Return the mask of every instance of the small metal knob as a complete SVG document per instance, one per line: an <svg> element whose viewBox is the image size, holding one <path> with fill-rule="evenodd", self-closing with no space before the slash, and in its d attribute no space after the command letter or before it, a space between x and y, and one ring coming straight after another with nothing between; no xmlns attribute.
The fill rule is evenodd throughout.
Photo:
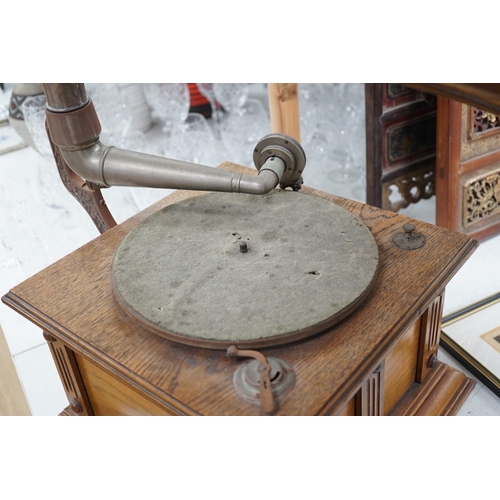
<svg viewBox="0 0 500 500"><path fill-rule="evenodd" d="M438 362L438 358L436 354L432 354L429 359L427 364L428 368L434 368L437 366Z"/></svg>
<svg viewBox="0 0 500 500"><path fill-rule="evenodd" d="M406 239L409 240L415 230L415 226L416 225L409 223L403 225L403 230L405 231L406 235Z"/></svg>
<svg viewBox="0 0 500 500"><path fill-rule="evenodd" d="M393 236L392 241L393 245L400 249L405 250L415 250L420 248L425 245L426 238L421 234L415 233L415 225L411 223L407 223L403 225L403 232L397 234Z"/></svg>
<svg viewBox="0 0 500 500"><path fill-rule="evenodd" d="M71 399L70 406L71 410L76 413L82 413L83 410L78 400L74 399L72 401Z"/></svg>

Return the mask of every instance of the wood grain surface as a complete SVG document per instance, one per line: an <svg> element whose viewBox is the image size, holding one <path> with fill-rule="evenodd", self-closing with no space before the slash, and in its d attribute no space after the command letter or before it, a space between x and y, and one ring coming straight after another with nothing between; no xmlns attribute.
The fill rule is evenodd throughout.
<svg viewBox="0 0 500 500"><path fill-rule="evenodd" d="M298 83L268 83L268 94L271 129L272 133L282 133L290 136L300 143L300 115L299 108Z"/></svg>
<svg viewBox="0 0 500 500"><path fill-rule="evenodd" d="M495 114L500 114L500 84L496 83L406 83L404 85L414 89L433 94L449 99L477 107Z"/></svg>
<svg viewBox="0 0 500 500"><path fill-rule="evenodd" d="M467 139L466 125L467 118L463 116L463 105L456 101L438 97L436 179L436 225L467 234L480 241L492 237L500 232L500 221L497 213L487 213L470 225L465 222L468 204L467 195L467 186L474 178L483 179L490 175L497 176L498 168L500 161L500 151L496 142L490 142L489 147L485 141L478 150L475 157L463 159L461 149L478 142L476 138Z"/></svg>
<svg viewBox="0 0 500 500"><path fill-rule="evenodd" d="M29 416L31 413L19 379L16 370L13 359L1 328L0 329L0 416Z"/></svg>
<svg viewBox="0 0 500 500"><path fill-rule="evenodd" d="M198 193L178 191L100 236L11 290L2 300L45 330L55 335L78 354L113 376L123 384L165 407L173 413L184 415L260 415L259 407L243 401L234 391L232 382L233 374L242 361L228 358L224 352L179 345L133 324L118 308L113 297L110 276L110 265L116 249L127 233L147 216L162 207ZM309 339L284 346L262 349L263 354L280 358L292 365L296 375L295 387L280 404L277 415L312 415L335 414L354 396L362 383L405 334L412 345L416 342L410 329L475 249L478 243L470 237L386 211L304 187L305 192L312 193L342 206L360 218L373 234L378 244L380 260L378 275L372 293L356 311L330 330ZM427 236L426 245L419 250L409 251L398 249L390 240L408 222L414 223L417 232ZM218 167L249 173L249 169L226 163Z"/></svg>

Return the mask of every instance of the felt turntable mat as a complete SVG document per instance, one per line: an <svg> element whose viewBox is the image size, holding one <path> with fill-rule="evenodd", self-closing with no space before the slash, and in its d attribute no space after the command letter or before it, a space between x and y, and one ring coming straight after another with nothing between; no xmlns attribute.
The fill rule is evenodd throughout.
<svg viewBox="0 0 500 500"><path fill-rule="evenodd" d="M210 193L194 197L164 208L146 219L129 233L118 248L112 264L111 275L115 296L126 312L157 333L181 342L195 345L213 342L209 347L219 348L239 342L279 344L291 334L292 338L300 338L300 332L313 333L333 324L355 308L366 296L375 276L378 265L378 248L370 231L358 218L334 203L315 196L293 191L275 190L269 194L260 196L230 193ZM240 252L240 242L246 242L248 251Z"/></svg>

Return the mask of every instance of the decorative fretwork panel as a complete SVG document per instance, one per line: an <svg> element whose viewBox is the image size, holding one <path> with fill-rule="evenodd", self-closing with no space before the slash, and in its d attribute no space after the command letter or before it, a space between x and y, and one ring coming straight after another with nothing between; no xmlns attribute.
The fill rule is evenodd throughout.
<svg viewBox="0 0 500 500"><path fill-rule="evenodd" d="M486 132L496 129L497 132L500 132L500 117L492 113L475 108L472 108L473 118L472 122L473 134L476 135L481 135Z"/></svg>
<svg viewBox="0 0 500 500"><path fill-rule="evenodd" d="M425 169L415 172L410 172L383 185L383 199L382 208L396 212L414 203L431 198L435 193L435 173L432 165Z"/></svg>
<svg viewBox="0 0 500 500"><path fill-rule="evenodd" d="M460 153L460 162L463 163L481 156L494 153L500 149L500 120L498 116L492 114L464 104L461 104L461 111Z"/></svg>
<svg viewBox="0 0 500 500"><path fill-rule="evenodd" d="M498 171L481 178L472 180L466 183L464 188L463 219L463 225L466 227L471 225L498 215L500 212L500 172Z"/></svg>

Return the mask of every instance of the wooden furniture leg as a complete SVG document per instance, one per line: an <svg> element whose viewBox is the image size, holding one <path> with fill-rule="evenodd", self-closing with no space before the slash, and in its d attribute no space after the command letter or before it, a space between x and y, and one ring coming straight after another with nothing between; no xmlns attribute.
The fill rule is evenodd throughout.
<svg viewBox="0 0 500 500"><path fill-rule="evenodd" d="M296 83L268 83L269 108L271 124L271 131L274 133L282 133L290 136L300 143L300 116L299 109L298 86Z"/></svg>

